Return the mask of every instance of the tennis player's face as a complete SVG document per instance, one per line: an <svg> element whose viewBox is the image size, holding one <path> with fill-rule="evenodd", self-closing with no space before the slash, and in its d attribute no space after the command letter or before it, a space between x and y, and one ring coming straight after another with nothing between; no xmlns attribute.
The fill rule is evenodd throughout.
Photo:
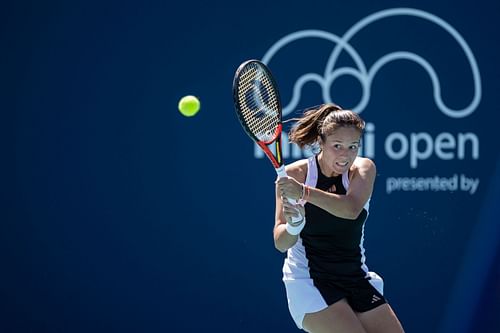
<svg viewBox="0 0 500 333"><path fill-rule="evenodd" d="M321 143L323 165L327 166L330 170L337 174L341 174L347 171L351 166L357 156L360 143L360 139L361 133L356 129L352 127L340 127L334 131L331 135L327 136L325 140Z"/></svg>

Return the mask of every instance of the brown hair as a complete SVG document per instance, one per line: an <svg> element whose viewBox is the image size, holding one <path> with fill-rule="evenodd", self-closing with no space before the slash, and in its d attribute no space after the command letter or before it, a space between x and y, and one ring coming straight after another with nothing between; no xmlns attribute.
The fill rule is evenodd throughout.
<svg viewBox="0 0 500 333"><path fill-rule="evenodd" d="M302 117L293 119L297 121L290 131L289 136L290 141L302 148L316 144L320 139L325 140L327 136L332 134L338 127L352 127L358 129L362 133L366 123L360 118L358 114L350 110L344 110L336 104L321 104L323 105L306 110Z"/></svg>

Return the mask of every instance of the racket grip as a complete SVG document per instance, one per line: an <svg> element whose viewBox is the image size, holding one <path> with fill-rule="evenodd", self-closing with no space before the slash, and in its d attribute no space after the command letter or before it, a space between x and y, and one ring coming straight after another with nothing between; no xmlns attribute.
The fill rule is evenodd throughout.
<svg viewBox="0 0 500 333"><path fill-rule="evenodd" d="M280 168L275 169L277 173L279 178L284 178L288 176L285 170L285 166L283 165L279 167Z"/></svg>
<svg viewBox="0 0 500 333"><path fill-rule="evenodd" d="M288 177L288 176L285 170L285 166L283 165L276 169L275 169L279 178L283 178ZM295 216L293 217L292 218L292 222L295 223L301 220L303 218L300 216ZM293 199L289 198L286 198L291 204L296 205L297 203L297 201Z"/></svg>

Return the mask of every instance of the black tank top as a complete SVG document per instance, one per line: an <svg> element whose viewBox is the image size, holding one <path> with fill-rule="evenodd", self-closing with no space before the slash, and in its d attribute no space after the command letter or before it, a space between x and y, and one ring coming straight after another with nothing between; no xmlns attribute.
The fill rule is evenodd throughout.
<svg viewBox="0 0 500 333"><path fill-rule="evenodd" d="M364 278L366 273L362 268L364 261L364 250L362 246L363 226L368 214L367 210L363 209L359 216L354 220L340 218L310 203L305 203L306 224L300 235L305 249L306 256L309 262L309 270L312 279L343 279ZM321 171L316 156L316 162L318 178L316 188L345 196L346 190L342 181L342 175L334 177L327 177Z"/></svg>

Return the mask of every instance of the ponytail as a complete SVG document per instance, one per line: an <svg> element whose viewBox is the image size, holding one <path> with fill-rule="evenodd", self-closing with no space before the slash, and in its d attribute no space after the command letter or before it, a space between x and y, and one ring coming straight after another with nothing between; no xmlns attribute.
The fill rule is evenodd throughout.
<svg viewBox="0 0 500 333"><path fill-rule="evenodd" d="M333 133L338 127L351 126L357 129L362 133L364 129L365 123L355 112L341 109L337 104L324 104L317 107L307 110L302 117L293 119L297 121L290 131L289 136L290 141L297 144L300 148L304 148L306 146L311 146L317 143L320 138L324 140L329 135Z"/></svg>

